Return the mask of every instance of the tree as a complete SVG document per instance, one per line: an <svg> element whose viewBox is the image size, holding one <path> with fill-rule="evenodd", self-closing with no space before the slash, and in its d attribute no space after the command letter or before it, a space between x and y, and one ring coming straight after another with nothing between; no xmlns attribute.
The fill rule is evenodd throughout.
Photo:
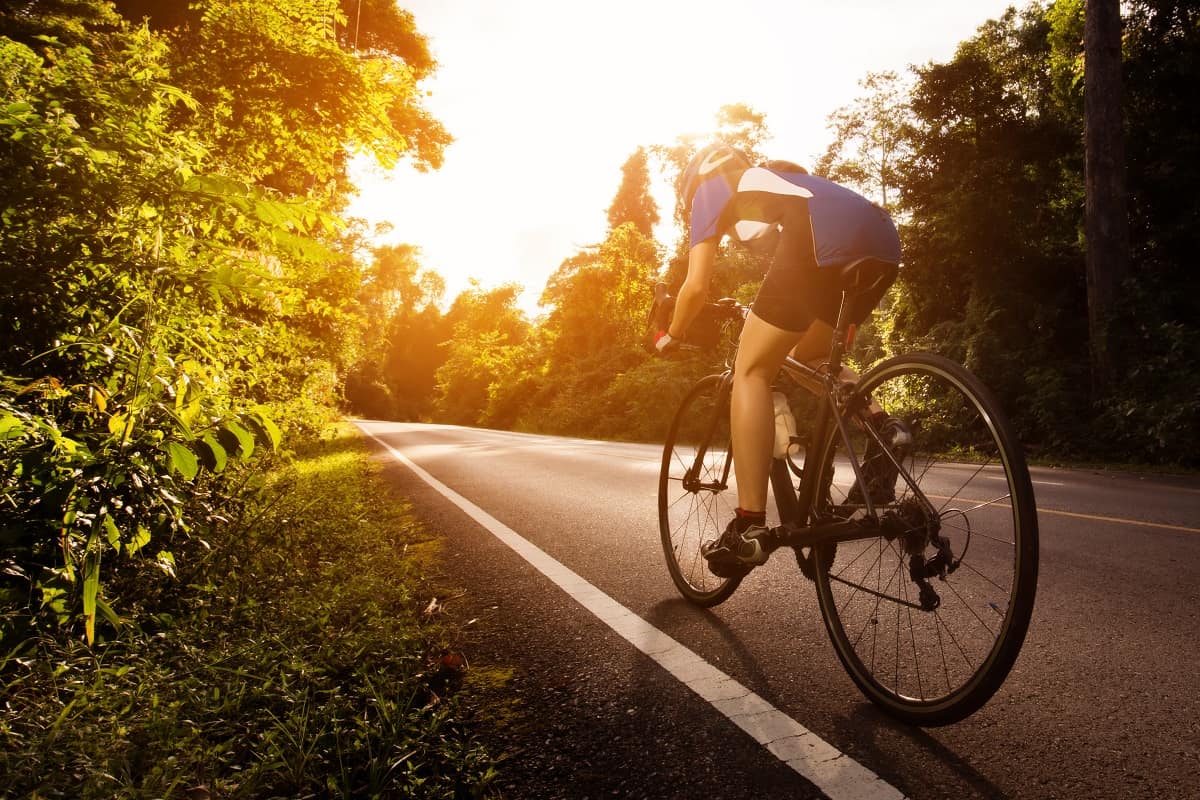
<svg viewBox="0 0 1200 800"><path fill-rule="evenodd" d="M1027 440L1063 442L1077 437L1081 423L1074 409L1086 406L1087 338L1083 259L1078 240L1081 205L1076 117L1059 105L1051 68L1050 25L1037 7L1022 14L1011 11L981 27L976 35L960 45L951 61L918 68L911 99L910 153L899 163L904 261L884 344L888 350L936 349L965 362L991 386L1011 410Z"/></svg>
<svg viewBox="0 0 1200 800"><path fill-rule="evenodd" d="M659 215L656 203L650 193L650 182L648 166L648 158L645 148L639 147L626 161L622 167L622 181L608 211L609 229L613 230L626 223L632 223L643 236L653 237L653 227L659 222Z"/></svg>
<svg viewBox="0 0 1200 800"><path fill-rule="evenodd" d="M1122 86L1130 247L1129 273L1118 291L1109 325L1109 349L1116 372L1097 424L1119 433L1113 448L1118 455L1162 462L1196 463L1200 447L1200 402L1193 388L1200 380L1200 275L1193 266L1200 239L1194 188L1200 180L1200 106L1191 99L1191 89L1200 79L1200 7L1190 0L1138 0L1122 4Z"/></svg>
<svg viewBox="0 0 1200 800"><path fill-rule="evenodd" d="M446 359L436 372L435 409L440 420L455 424L476 425L489 423L489 406L497 402L496 387L511 379L510 365L518 361L532 332L532 326L515 303L522 287L510 283L488 291L472 280L471 287L457 297L445 317L453 334L445 343Z"/></svg>
<svg viewBox="0 0 1200 800"><path fill-rule="evenodd" d="M191 121L213 145L211 155L221 172L241 176L291 194L326 196L333 205L343 204L351 188L347 173L349 157L356 150L367 151L387 167L405 156L421 169L438 167L451 136L422 106L424 95L419 86L436 65L410 14L383 0L365 2L326 0L202 0L190 6L119 0L118 8L133 20L148 16L153 27L168 31L173 42L175 80L208 110ZM343 7L353 7L356 15L358 50Z"/></svg>
<svg viewBox="0 0 1200 800"><path fill-rule="evenodd" d="M50 36L66 45L79 45L94 41L96 36L114 32L120 28L121 20L110 5L94 0L8 0L0 5L0 29L5 37L30 46L36 46L38 36Z"/></svg>
<svg viewBox="0 0 1200 800"><path fill-rule="evenodd" d="M1088 0L1085 15L1085 111L1087 272L1089 337L1093 381L1101 395L1110 391L1115 372L1110 328L1117 291L1129 273L1129 242L1123 132L1121 64L1121 44L1122 30L1119 0Z"/></svg>
<svg viewBox="0 0 1200 800"><path fill-rule="evenodd" d="M101 562L130 571L187 569L184 553L213 538L238 502L237 463L281 443L273 415L297 432L331 414L339 373L350 360L363 323L358 293L363 276L336 212L345 198L344 154L358 144L391 159L410 151L415 140L394 124L390 109L421 97L401 62L357 58L339 50L327 25L329 2L298 0L198 4L198 16L170 35L124 22L101 0L8 4L0 11L23 41L0 36L0 189L6 201L0 237L0 498L7 510L0 525L1 596L7 601L12 577L23 579L32 614L82 620L90 641L99 615L116 616L105 604Z"/></svg>
<svg viewBox="0 0 1200 800"><path fill-rule="evenodd" d="M373 261L361 288L361 300L366 321L362 348L346 378L345 396L350 408L357 413L383 419L420 420L431 412L436 372L446 358L443 344L450 332L438 305L444 293L444 281L437 273L421 268L418 248L410 245L376 247Z"/></svg>
<svg viewBox="0 0 1200 800"><path fill-rule="evenodd" d="M60 623L80 619L88 642L94 641L98 617L117 618L105 602L104 577L115 563L136 575L149 567L173 574L193 536L207 533L230 501L220 476L253 453L256 443L278 446L278 430L243 390L254 383L237 369L254 356L253 344L236 334L249 316L226 302L234 283L250 291L257 277L234 263L281 258L276 237L297 240L328 220L313 208L299 213L295 206L201 174L204 147L192 133L175 128L175 116L195 109L191 98L169 83L165 43L146 30L128 30L117 19L100 31L57 17L47 21L51 31L67 29L84 38L71 46L52 38L33 39L37 49L0 36L0 124L7 133L0 149L0 190L6 203L0 237L3 291L0 295L0 496L6 509L0 536L0 558L6 565L0 595L7 604L13 577L23 580L28 611ZM37 15L25 21L35 31Z"/></svg>
<svg viewBox="0 0 1200 800"><path fill-rule="evenodd" d="M612 230L600 245L582 251L564 261L548 281L540 302L551 310L541 321L542 358L537 390L522 421L527 427L537 423L543 430L578 435L607 435L613 432L600 398L618 376L646 359L643 347L648 311L652 299L651 282L659 263L660 251L654 240L642 234L631 222ZM627 425L623 419L616 427Z"/></svg>
<svg viewBox="0 0 1200 800"><path fill-rule="evenodd" d="M630 222L612 231L598 247L583 251L565 260L547 282L539 304L551 308L542 325L550 339L552 369L567 369L572 364L593 359L609 360L616 353L635 351L639 344L651 298L651 278L657 268L659 251L653 239L643 234Z"/></svg>
<svg viewBox="0 0 1200 800"><path fill-rule="evenodd" d="M418 81L430 76L437 65L430 52L426 38L418 32L412 13L400 7L396 0L338 0L340 13L337 17L336 32L339 43L344 49L391 58L400 58L413 73L414 79Z"/></svg>
<svg viewBox="0 0 1200 800"><path fill-rule="evenodd" d="M765 115L756 111L745 103L736 103L722 106L718 111L716 117L717 124L716 137L742 150L753 163L764 159L760 149L763 143L770 136L765 121Z"/></svg>
<svg viewBox="0 0 1200 800"><path fill-rule="evenodd" d="M905 155L904 149L908 141L906 130L910 117L905 88L896 72L868 73L858 84L868 93L829 115L828 122L834 133L834 140L814 169L817 174L858 189L866 195L875 197L885 210L890 208L889 193L894 193L899 179L895 166Z"/></svg>

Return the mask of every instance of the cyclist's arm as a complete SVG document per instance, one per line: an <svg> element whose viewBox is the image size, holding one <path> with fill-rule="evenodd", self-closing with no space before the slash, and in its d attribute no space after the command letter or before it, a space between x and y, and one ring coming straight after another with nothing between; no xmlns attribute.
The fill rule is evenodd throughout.
<svg viewBox="0 0 1200 800"><path fill-rule="evenodd" d="M711 238L695 245L690 249L687 275L677 295L673 317L668 332L672 338L682 340L690 325L696 318L707 301L715 260L718 238Z"/></svg>

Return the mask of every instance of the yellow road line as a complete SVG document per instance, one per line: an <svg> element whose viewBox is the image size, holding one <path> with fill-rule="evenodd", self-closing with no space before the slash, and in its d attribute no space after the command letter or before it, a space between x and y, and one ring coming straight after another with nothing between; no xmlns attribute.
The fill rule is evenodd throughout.
<svg viewBox="0 0 1200 800"><path fill-rule="evenodd" d="M1101 516L1039 508L1038 514L1051 514L1095 521L1116 523L1140 526L1191 533L1200 533L1200 528L1160 523L1122 518Z"/></svg>
<svg viewBox="0 0 1200 800"><path fill-rule="evenodd" d="M1200 528L1107 516L1095 515L1041 508L1037 509L1039 515L1047 514L1108 523L1124 524L1190 533L1200 534ZM950 500L954 499L976 503L986 503L991 506L1011 508L1010 503L995 502L989 503L983 500L976 500L960 496L955 498L937 495L927 494L927 497L942 500Z"/></svg>

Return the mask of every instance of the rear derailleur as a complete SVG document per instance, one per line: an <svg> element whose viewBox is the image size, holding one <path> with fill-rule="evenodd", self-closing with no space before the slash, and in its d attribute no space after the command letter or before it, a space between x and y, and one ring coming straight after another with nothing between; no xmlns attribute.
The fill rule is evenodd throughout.
<svg viewBox="0 0 1200 800"><path fill-rule="evenodd" d="M955 561L949 539L940 534L940 519L913 497L882 514L880 521L884 537L889 541L902 540L908 557L909 577L918 588L920 608L927 612L936 610L941 604L940 597L929 579L935 577L944 582L947 576L956 571L962 560ZM925 553L928 546L932 546L936 551L932 557L926 558Z"/></svg>

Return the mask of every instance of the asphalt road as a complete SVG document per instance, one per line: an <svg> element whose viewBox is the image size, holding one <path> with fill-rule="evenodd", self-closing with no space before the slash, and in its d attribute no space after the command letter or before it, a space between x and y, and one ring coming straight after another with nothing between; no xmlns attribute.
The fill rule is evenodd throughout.
<svg viewBox="0 0 1200 800"><path fill-rule="evenodd" d="M824 632L814 593L784 550L745 580L731 600L708 612L679 600L666 569L657 531L656 484L661 448L441 426L370 422L359 426L375 438L386 473L431 528L442 533L446 581L464 592L444 601L469 624L464 647L480 691L491 691L503 710L480 721L486 735L509 756L501 782L507 796L523 798L677 797L986 798L1200 798L1200 479L1033 469L1042 535L1038 600L1026 644L1009 679L989 704L963 723L927 731L895 722L870 706L843 671ZM753 736L731 719L729 702L702 696L704 686L734 687L779 715L755 717L772 726L783 724L823 762L816 779L765 743L783 734ZM696 669L720 671L718 681L684 683ZM638 648L630 641L657 640L660 631L678 644ZM512 547L534 551L533 564Z"/></svg>

